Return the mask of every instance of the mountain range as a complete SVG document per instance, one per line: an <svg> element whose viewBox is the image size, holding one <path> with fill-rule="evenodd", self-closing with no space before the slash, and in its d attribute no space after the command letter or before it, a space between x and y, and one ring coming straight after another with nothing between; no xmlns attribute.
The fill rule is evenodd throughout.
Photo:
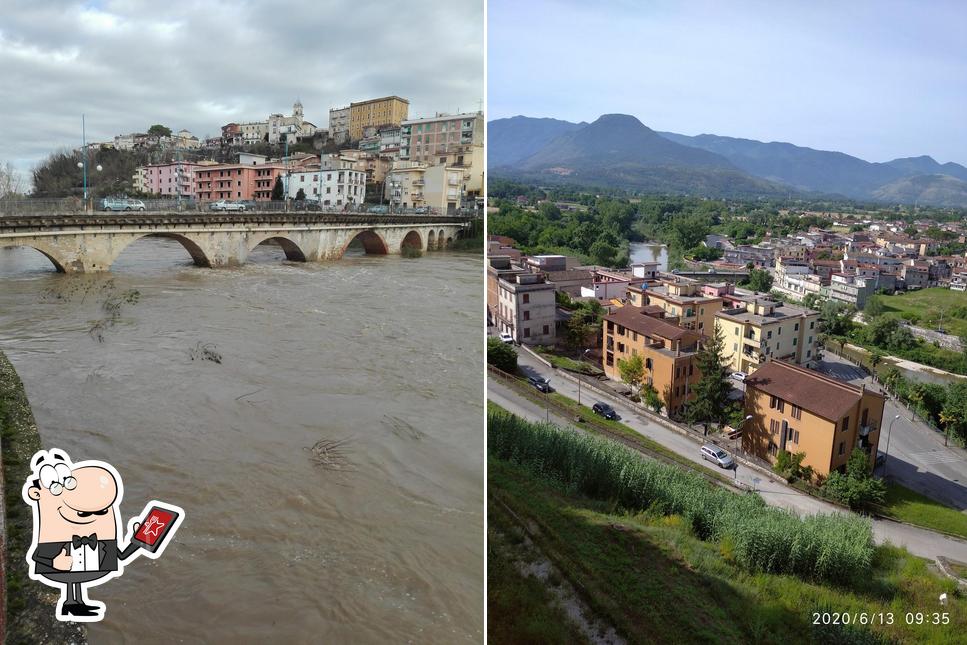
<svg viewBox="0 0 967 645"><path fill-rule="evenodd" d="M523 180L617 187L647 191L670 192L724 197L741 196L786 196L794 193L809 196L837 196L894 203L916 203L944 206L967 206L967 168L955 163L940 164L928 156L897 159L884 163L873 163L839 152L817 150L788 143L759 141L707 134L693 136L652 130L630 115L609 114L589 124L519 116L491 121L488 125L489 167L494 176Z"/></svg>

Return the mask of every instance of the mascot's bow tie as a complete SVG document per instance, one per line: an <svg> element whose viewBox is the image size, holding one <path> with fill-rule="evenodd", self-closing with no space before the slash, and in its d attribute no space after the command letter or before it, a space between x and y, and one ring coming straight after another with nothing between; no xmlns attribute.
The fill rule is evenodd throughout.
<svg viewBox="0 0 967 645"><path fill-rule="evenodd" d="M96 534L93 533L88 536L80 536L74 535L72 538L72 545L75 549L79 548L83 545L86 545L92 548L96 548L98 543Z"/></svg>

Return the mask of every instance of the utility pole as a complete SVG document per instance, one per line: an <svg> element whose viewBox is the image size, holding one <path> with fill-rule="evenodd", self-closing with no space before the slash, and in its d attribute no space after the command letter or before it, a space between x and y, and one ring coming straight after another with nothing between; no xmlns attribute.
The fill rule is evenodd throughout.
<svg viewBox="0 0 967 645"><path fill-rule="evenodd" d="M88 152L86 141L86 128L85 115L82 113L82 144L84 155L83 178L83 185L84 211L87 212L88 208L88 193L87 180Z"/></svg>

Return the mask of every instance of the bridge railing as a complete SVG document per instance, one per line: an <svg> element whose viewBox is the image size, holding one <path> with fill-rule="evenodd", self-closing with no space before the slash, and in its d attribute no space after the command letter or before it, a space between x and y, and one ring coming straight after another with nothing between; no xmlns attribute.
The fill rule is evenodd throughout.
<svg viewBox="0 0 967 645"><path fill-rule="evenodd" d="M312 212L332 214L356 214L391 215L395 214L437 216L455 216L470 217L475 213L469 210L451 213L443 212L439 209L406 209L368 204L346 206L319 206L315 203L290 200L288 203L281 201L243 201L246 212ZM0 217L84 214L103 214L107 212L100 208L100 200L88 200L88 209L84 209L84 200L75 197L46 199L38 198L0 199ZM142 199L145 208L144 212L161 213L211 213L211 202L201 202L190 199ZM141 211L123 212L130 215ZM224 211L230 213L239 211Z"/></svg>

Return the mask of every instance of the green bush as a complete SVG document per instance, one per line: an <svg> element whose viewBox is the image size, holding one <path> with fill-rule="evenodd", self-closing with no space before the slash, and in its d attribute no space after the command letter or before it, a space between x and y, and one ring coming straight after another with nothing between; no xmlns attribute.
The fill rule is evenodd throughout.
<svg viewBox="0 0 967 645"><path fill-rule="evenodd" d="M505 372L512 374L517 371L517 353L514 347L510 344L493 337L488 337L487 342L487 362L492 365Z"/></svg>
<svg viewBox="0 0 967 645"><path fill-rule="evenodd" d="M874 548L870 521L855 517L838 515L816 515L801 519L784 510L768 507L758 494L741 495L712 485L700 475L658 462L647 460L637 453L609 440L562 430L548 424L533 424L505 412L491 411L488 416L488 450L493 457L519 464L538 475L558 483L570 492L582 494L595 499L612 500L631 511L649 510L665 515L680 515L698 538L727 544L739 564L753 571L795 574L809 579L847 581L863 574L870 569Z"/></svg>

